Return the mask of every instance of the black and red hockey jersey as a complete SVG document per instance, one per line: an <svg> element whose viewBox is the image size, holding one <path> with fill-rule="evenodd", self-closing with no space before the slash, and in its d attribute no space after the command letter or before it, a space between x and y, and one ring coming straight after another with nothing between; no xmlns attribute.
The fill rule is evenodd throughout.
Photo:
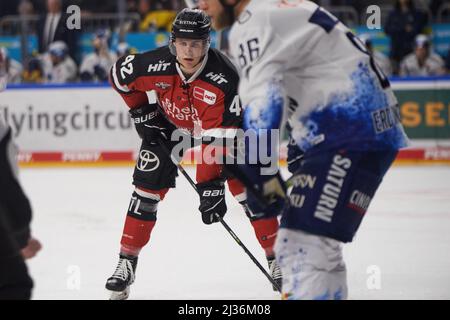
<svg viewBox="0 0 450 320"><path fill-rule="evenodd" d="M111 69L110 81L115 89L123 98L130 108L135 108L147 104L157 102L164 112L167 119L178 128L186 131L196 137L202 137L229 138L234 137L241 124L241 110L239 98L237 91L239 79L236 70L227 57L215 49L210 48L198 71L187 80L183 74L175 56L171 54L169 48L166 46L155 50L139 54L125 56L119 59ZM218 175L218 166L207 167L203 164L201 173L197 173L197 181L206 181Z"/></svg>
<svg viewBox="0 0 450 320"><path fill-rule="evenodd" d="M232 64L225 56L215 49L210 49L199 70L189 79L185 79L176 60L176 57L171 54L167 46L143 54L129 55L118 60L111 70L111 81L114 87L121 95L130 108L138 107L153 102L156 93L157 102L164 111L167 119L179 128L189 130L191 134L196 135L220 136L226 134L227 130L238 128L241 120L241 112L239 98L237 94L238 76ZM194 128L202 131L194 133Z"/></svg>

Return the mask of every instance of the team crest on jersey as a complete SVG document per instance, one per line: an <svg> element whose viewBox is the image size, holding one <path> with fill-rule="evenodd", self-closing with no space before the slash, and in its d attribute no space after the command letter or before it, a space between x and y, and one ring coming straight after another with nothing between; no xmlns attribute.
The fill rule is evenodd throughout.
<svg viewBox="0 0 450 320"><path fill-rule="evenodd" d="M165 90L171 87L171 84L164 82L158 82L154 85L157 87L163 90Z"/></svg>
<svg viewBox="0 0 450 320"><path fill-rule="evenodd" d="M216 94L205 89L198 87L194 87L193 94L194 98L195 98L208 104L208 105L212 105L216 103L217 98Z"/></svg>

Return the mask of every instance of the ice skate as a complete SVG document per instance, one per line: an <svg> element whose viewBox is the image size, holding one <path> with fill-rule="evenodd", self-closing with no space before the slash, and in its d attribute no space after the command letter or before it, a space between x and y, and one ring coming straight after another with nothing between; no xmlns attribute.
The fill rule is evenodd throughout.
<svg viewBox="0 0 450 320"><path fill-rule="evenodd" d="M110 291L110 300L124 300L128 298L130 290L130 285L134 282L135 278L135 274L137 263L138 257L132 257L121 254L118 264L114 273L107 281L105 285L106 289Z"/></svg>
<svg viewBox="0 0 450 320"><path fill-rule="evenodd" d="M269 267L270 274L274 281L276 282L280 289L281 289L282 285L282 275L280 267L277 263L275 257L267 257L267 259ZM273 285L273 290L276 291L278 291L278 289L274 286Z"/></svg>

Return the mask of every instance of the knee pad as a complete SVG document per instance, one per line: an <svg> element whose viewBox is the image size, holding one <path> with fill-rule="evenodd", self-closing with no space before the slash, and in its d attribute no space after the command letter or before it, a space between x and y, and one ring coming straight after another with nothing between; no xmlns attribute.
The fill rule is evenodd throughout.
<svg viewBox="0 0 450 320"><path fill-rule="evenodd" d="M161 191L157 191L143 190L136 188L132 195L128 209L121 241L122 250L131 250L138 253L140 249L146 245L150 239L150 236L157 219L157 207L160 200L165 193Z"/></svg>
<svg viewBox="0 0 450 320"><path fill-rule="evenodd" d="M148 193L141 190L137 189L133 193L130 202L127 213L127 215L139 220L150 221L156 221L157 217L156 217L159 200L156 194L153 198L149 196L153 195Z"/></svg>

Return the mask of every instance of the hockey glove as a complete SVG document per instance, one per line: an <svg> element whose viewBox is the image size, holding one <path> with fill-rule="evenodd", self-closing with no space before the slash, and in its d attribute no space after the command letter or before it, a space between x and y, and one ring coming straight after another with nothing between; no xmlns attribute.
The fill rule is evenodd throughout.
<svg viewBox="0 0 450 320"><path fill-rule="evenodd" d="M171 126L165 118L163 117L158 109L156 104L149 104L137 108L131 109L129 111L135 125L136 130L138 133L141 139L145 140L148 143L156 143L158 138L169 139L170 137L170 131L169 127Z"/></svg>
<svg viewBox="0 0 450 320"><path fill-rule="evenodd" d="M259 193L265 201L265 204L263 204L250 192L248 192L247 201L250 208L254 213L258 214L263 213L265 217L272 217L281 214L285 206L287 197L286 192L286 186L279 173L275 175L271 176L264 176L265 179L254 185L255 191Z"/></svg>
<svg viewBox="0 0 450 320"><path fill-rule="evenodd" d="M224 181L220 179L210 181L206 182L197 184L197 189L200 196L200 203L199 210L202 215L202 219L205 224L211 224L219 221L215 214L218 214L221 218L226 214L227 208L225 200L225 194Z"/></svg>
<svg viewBox="0 0 450 320"><path fill-rule="evenodd" d="M288 148L287 160L288 170L290 172L293 174L297 172L301 167L302 160L304 156L304 152L294 143L289 143Z"/></svg>
<svg viewBox="0 0 450 320"><path fill-rule="evenodd" d="M279 172L272 175L261 175L261 167L254 165L244 165L234 166L226 166L227 170L231 170L238 179L246 186L247 192L247 203L252 213L257 216L272 217L281 214L286 204L287 194L287 188Z"/></svg>

